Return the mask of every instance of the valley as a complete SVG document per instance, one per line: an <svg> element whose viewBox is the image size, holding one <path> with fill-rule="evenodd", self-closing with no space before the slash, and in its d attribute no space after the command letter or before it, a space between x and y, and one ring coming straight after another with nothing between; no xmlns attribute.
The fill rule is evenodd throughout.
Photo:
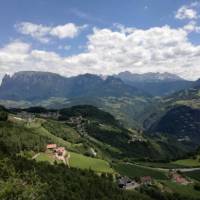
<svg viewBox="0 0 200 200"><path fill-rule="evenodd" d="M69 185L77 179L76 186L68 188L72 195L82 194L74 189L89 181L91 185L95 180L104 195L106 188L100 185L108 184L112 189L111 195L122 197L142 199L158 199L158 194L167 199L197 199L200 194L198 188L199 184L200 158L199 148L200 144L199 90L198 81L194 83L189 82L182 91L179 87L176 92L166 96L153 96L138 88L132 86L115 77L110 77L105 80L95 75L86 74L68 79L55 74L31 72L22 72L10 77L5 77L0 88L1 103L0 112L0 163L9 180L5 177L1 180L4 187L17 178L12 174L18 173L17 181L26 183L27 191L29 187L37 191L51 191L55 181L57 185L51 199L59 199L63 193L59 185L66 182L60 173L66 174ZM25 172L30 175L32 180L39 180L37 184L30 185L26 176L21 178ZM48 188L45 184L50 180L41 174L46 169L49 177L54 177ZM64 149L65 154L62 158L58 156L57 148ZM56 90L56 83L61 90L55 92L51 90L53 83ZM52 144L57 147L50 152L47 146ZM12 165L11 173L6 171L7 165ZM177 77L169 79L168 74L166 82L174 81ZM20 186L18 193L23 192ZM32 171L32 166L37 170ZM151 81L155 83L155 77ZM58 168L62 172L57 172ZM97 191L96 187L92 190ZM55 180L59 177L59 181ZM5 191L2 195L6 195Z"/></svg>

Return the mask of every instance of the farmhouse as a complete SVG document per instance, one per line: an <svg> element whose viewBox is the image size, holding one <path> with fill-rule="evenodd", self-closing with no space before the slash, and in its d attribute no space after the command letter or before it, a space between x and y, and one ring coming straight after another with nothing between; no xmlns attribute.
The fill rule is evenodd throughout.
<svg viewBox="0 0 200 200"><path fill-rule="evenodd" d="M57 148L57 144L47 144L46 149L49 150L55 150Z"/></svg>
<svg viewBox="0 0 200 200"><path fill-rule="evenodd" d="M46 149L47 151L51 150L50 151L54 153L54 154L57 158L62 157L63 157L66 152L65 147L58 147L57 144L47 144Z"/></svg>
<svg viewBox="0 0 200 200"><path fill-rule="evenodd" d="M129 178L125 176L124 177L120 177L118 180L118 184L119 188L125 189L128 190L134 189L140 186L138 183L133 180L132 180Z"/></svg>
<svg viewBox="0 0 200 200"><path fill-rule="evenodd" d="M65 151L65 147L57 147L55 150L55 153L56 151L57 155L62 156L63 156L63 155Z"/></svg>
<svg viewBox="0 0 200 200"><path fill-rule="evenodd" d="M179 184L187 185L192 182L189 181L179 173L175 171L171 171L169 174L169 177L175 182Z"/></svg>

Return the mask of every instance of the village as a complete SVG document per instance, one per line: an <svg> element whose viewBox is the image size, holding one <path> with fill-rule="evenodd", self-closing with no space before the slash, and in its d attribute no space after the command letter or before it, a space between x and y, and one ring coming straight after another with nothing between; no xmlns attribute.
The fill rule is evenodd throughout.
<svg viewBox="0 0 200 200"><path fill-rule="evenodd" d="M152 186L156 184L156 181L150 176L144 176L138 177L134 179L132 179L126 176L120 176L118 179L118 187L125 190L133 190L141 187L142 186ZM184 176L180 171L176 170L169 170L168 175L169 180L177 184L184 185L192 184L193 182Z"/></svg>

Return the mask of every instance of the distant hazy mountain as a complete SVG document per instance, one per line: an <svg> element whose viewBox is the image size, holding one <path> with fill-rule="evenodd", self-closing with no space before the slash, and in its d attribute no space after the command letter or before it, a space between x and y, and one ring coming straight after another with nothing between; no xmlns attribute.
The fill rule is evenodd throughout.
<svg viewBox="0 0 200 200"><path fill-rule="evenodd" d="M27 71L15 73L12 77L7 75L3 78L2 83L0 89L0 99L17 100L26 100L30 101L41 100L47 99L51 97L62 97L66 98L81 97L101 97L112 96L116 97L125 96L141 96L145 94L139 90L131 86L125 84L121 79L113 77L108 77L104 79L96 75L86 74L68 78L61 76L57 74L46 72L38 72Z"/></svg>
<svg viewBox="0 0 200 200"><path fill-rule="evenodd" d="M200 79L198 79L198 80L194 82L193 87L199 89L200 89Z"/></svg>
<svg viewBox="0 0 200 200"><path fill-rule="evenodd" d="M59 96L66 95L62 92L67 92L65 88L69 88L65 86L68 84L67 79L59 75L51 73L43 72L18 72L11 76L6 75L3 79L2 82L0 89L0 98L4 99L15 100L30 100L45 99L50 97L51 96Z"/></svg>
<svg viewBox="0 0 200 200"><path fill-rule="evenodd" d="M192 83L194 82L185 80L178 76L174 74L166 73L153 73L137 74L126 71L127 72L122 72L115 76L115 77L119 78L125 82L125 83L135 87L155 96L161 96L170 94L183 89L188 88L192 85Z"/></svg>
<svg viewBox="0 0 200 200"><path fill-rule="evenodd" d="M170 81L185 80L180 77L174 74L168 73L167 72L163 73L148 73L140 74L132 73L128 71L124 71L126 72L122 72L117 75L120 78L124 80L138 82L157 82L166 81Z"/></svg>

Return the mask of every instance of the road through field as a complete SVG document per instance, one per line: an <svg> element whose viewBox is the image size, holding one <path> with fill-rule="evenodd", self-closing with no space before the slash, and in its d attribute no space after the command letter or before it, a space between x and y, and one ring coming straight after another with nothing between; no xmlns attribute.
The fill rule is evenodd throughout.
<svg viewBox="0 0 200 200"><path fill-rule="evenodd" d="M168 172L169 170L173 170L183 172L189 172L196 171L200 170L200 167L194 168L195 167L191 168L173 168L167 169L169 168L164 168L150 167L138 164L132 163L127 162L127 164L129 164L145 168L149 169L160 170L158 171Z"/></svg>

